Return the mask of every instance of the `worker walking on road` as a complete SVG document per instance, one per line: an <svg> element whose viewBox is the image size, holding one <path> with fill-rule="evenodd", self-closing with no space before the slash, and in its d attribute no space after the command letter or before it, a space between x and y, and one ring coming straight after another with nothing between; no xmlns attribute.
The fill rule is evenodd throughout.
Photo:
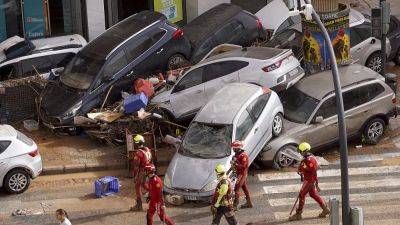
<svg viewBox="0 0 400 225"><path fill-rule="evenodd" d="M219 225L223 215L226 219L229 225L237 225L238 223L236 219L234 214L232 194L233 194L232 186L231 181L226 175L226 169L220 164L218 164L215 169L215 171L217 174L218 182L212 201L211 210L213 217L212 225Z"/></svg>
<svg viewBox="0 0 400 225"><path fill-rule="evenodd" d="M233 202L234 208L236 211L239 204L240 193L240 189L242 189L245 195L246 199L246 204L242 205L241 208L252 208L253 206L248 188L247 181L249 162L247 153L243 150L243 143L240 141L234 141L231 145L235 153L235 154L231 162L231 167L232 165L233 170L237 177L237 181L234 189L235 195L234 204Z"/></svg>
<svg viewBox="0 0 400 225"><path fill-rule="evenodd" d="M149 192L149 208L146 217L147 221L147 225L153 225L153 219L155 212L157 212L161 221L166 223L168 225L174 225L173 221L167 216L165 211L166 209L164 202L163 193L163 183L161 179L155 174L155 166L150 163L145 166L145 170L147 178L147 183L146 181L145 187Z"/></svg>
<svg viewBox="0 0 400 225"><path fill-rule="evenodd" d="M298 173L300 174L303 185L298 196L299 204L295 214L289 217L290 221L298 220L302 220L302 213L305 202L305 198L308 193L320 206L323 210L321 214L319 214L319 218L325 218L330 212L325 202L318 193L320 190L318 183L317 171L319 166L315 156L310 153L311 148L310 144L306 143L301 143L298 147L299 152L303 155L304 159L301 162L298 169Z"/></svg>
<svg viewBox="0 0 400 225"><path fill-rule="evenodd" d="M143 210L142 203L142 188L145 182L145 174L144 169L147 164L152 162L153 157L150 149L144 146L145 140L143 136L141 135L136 135L134 138L134 142L137 147L136 151L134 153L132 166L132 170L134 178L135 185L136 201L136 205L130 209L133 211L141 211Z"/></svg>

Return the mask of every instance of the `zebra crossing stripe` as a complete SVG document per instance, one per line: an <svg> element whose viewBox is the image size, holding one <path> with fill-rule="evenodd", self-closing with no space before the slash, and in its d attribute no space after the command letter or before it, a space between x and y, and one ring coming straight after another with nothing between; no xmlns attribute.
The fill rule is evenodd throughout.
<svg viewBox="0 0 400 225"><path fill-rule="evenodd" d="M398 173L400 172L400 166L383 166L379 167L369 167L351 168L350 167L348 171L350 176L359 175L383 174ZM288 172L286 173L272 173L258 174L258 179L263 182L266 181L280 180L295 179L299 179L299 175L295 172ZM318 171L318 176L319 178L324 177L337 177L341 175L340 169L330 169L326 170L322 169Z"/></svg>
<svg viewBox="0 0 400 225"><path fill-rule="evenodd" d="M386 178L384 179L371 180L363 181L350 181L350 185L351 189L376 188L381 187L391 187L400 186L400 179L398 178L388 179L390 178ZM295 193L299 191L301 187L301 183L297 184L291 185L264 186L263 188L265 193L267 194L290 193L295 192ZM320 183L319 186L322 190L340 190L341 188L341 183L339 182L323 182L325 183Z"/></svg>
<svg viewBox="0 0 400 225"><path fill-rule="evenodd" d="M390 200L394 199L394 196L400 196L400 192L378 192L376 193L372 193L354 194L350 194L350 201L355 202L365 201L380 200ZM278 199L272 199L268 200L271 206L291 206L296 200L296 198L280 198ZM340 202L341 196L339 195L330 195L326 196L322 196L327 202L331 198L337 198ZM306 204L318 204L311 198L306 198Z"/></svg>

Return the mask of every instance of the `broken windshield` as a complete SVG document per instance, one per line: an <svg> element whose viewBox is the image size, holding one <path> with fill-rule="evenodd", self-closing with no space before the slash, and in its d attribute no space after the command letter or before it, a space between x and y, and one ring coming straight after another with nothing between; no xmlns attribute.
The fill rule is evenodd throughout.
<svg viewBox="0 0 400 225"><path fill-rule="evenodd" d="M307 95L296 88L292 87L286 91L282 97L282 102L284 109L285 114L285 118L292 122L301 123L305 124L319 103L319 100L313 98Z"/></svg>
<svg viewBox="0 0 400 225"><path fill-rule="evenodd" d="M186 134L183 142L179 149L179 152L184 155L197 157L204 158L220 158L228 156L231 154L232 127L232 125L225 125L205 124L201 123L193 122Z"/></svg>
<svg viewBox="0 0 400 225"><path fill-rule="evenodd" d="M86 54L79 52L67 65L60 77L60 81L64 84L70 87L78 89L82 89L84 90L88 89L103 65L105 60L99 57L94 54Z"/></svg>

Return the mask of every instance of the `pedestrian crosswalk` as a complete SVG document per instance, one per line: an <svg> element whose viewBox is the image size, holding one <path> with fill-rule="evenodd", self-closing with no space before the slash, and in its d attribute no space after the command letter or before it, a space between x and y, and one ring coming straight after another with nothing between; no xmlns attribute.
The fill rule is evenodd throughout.
<svg viewBox="0 0 400 225"><path fill-rule="evenodd" d="M386 220L395 221L400 219L400 178L400 165L384 165L381 161L387 158L399 157L400 153L388 153L374 155L350 157L349 166L350 196L350 202L351 206L361 206L366 214L366 221L373 221ZM272 208L275 220L280 221L287 220L291 209L296 199L302 184L299 175L295 172L276 172L257 173L257 179L261 184L262 193L266 196L268 203ZM341 199L341 181L340 177L341 173L337 162L322 168L318 172L319 182L319 186L322 190L320 194L327 202L332 198ZM321 210L316 202L311 198L307 197L306 202L306 206L303 213L303 217L308 218L314 218L319 214ZM389 217L381 216L388 213ZM376 224L387 224L378 222ZM365 224L374 224L369 222Z"/></svg>

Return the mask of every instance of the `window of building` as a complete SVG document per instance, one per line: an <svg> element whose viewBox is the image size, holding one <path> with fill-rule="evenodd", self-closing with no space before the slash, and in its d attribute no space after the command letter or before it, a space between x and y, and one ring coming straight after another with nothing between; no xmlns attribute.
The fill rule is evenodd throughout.
<svg viewBox="0 0 400 225"><path fill-rule="evenodd" d="M50 0L48 1L49 7L49 13L50 23L51 35L61 35L72 34L73 32L72 7L71 0Z"/></svg>

